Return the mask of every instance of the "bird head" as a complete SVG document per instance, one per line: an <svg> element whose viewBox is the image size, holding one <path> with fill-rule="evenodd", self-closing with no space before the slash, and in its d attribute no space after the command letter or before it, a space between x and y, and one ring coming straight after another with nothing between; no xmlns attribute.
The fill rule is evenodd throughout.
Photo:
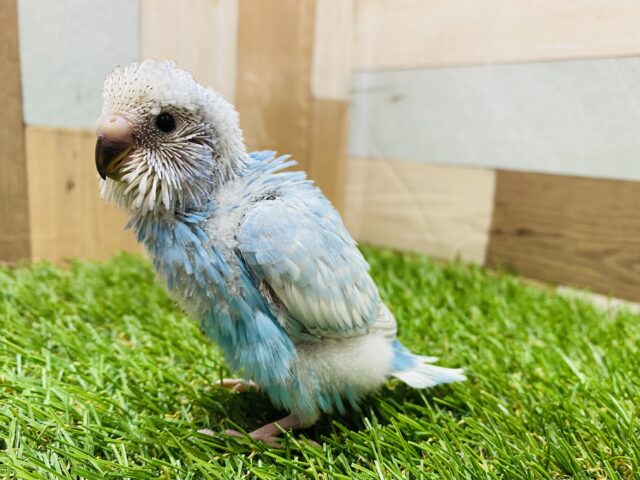
<svg viewBox="0 0 640 480"><path fill-rule="evenodd" d="M101 179L101 195L108 201L116 203L132 213L166 214L204 205L215 186L241 172L246 156L244 144L235 109L217 93L198 84L189 73L176 67L174 62L149 60L139 63L134 63L124 68L118 68L108 75L104 83L102 114L96 123L97 141L95 155L96 166Z"/></svg>

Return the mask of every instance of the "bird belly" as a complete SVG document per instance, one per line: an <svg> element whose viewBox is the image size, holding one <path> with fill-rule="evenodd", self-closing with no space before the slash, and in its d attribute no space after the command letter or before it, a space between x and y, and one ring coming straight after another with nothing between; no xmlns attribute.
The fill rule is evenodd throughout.
<svg viewBox="0 0 640 480"><path fill-rule="evenodd" d="M275 404L291 411L307 421L312 422L323 412L337 411L341 414L345 412L345 401L353 407L357 406L358 401L362 396L384 384L391 371L393 353L390 341L382 334L375 332L359 337L344 339L325 339L310 343L296 344L297 356L292 366L293 380L285 386L279 385L267 386L265 389Z"/></svg>

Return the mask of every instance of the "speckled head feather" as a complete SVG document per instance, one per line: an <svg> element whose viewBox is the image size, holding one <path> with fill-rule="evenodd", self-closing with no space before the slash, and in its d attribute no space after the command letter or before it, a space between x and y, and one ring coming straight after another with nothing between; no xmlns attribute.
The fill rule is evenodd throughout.
<svg viewBox="0 0 640 480"><path fill-rule="evenodd" d="M189 73L176 67L174 62L149 60L114 70L104 82L102 115L116 114L125 118L131 126L135 146L122 168L118 180L107 178L101 182L101 195L108 201L114 202L134 214L147 214L162 215L199 206L217 186L242 171L247 158L236 110L217 93L198 84ZM161 131L157 125L157 117L168 112L175 121L175 128L169 132Z"/></svg>

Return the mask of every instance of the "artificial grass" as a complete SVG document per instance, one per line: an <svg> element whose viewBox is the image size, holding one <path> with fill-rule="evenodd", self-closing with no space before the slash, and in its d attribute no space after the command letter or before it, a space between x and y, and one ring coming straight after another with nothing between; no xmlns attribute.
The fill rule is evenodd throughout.
<svg viewBox="0 0 640 480"><path fill-rule="evenodd" d="M393 381L347 417L329 416L300 435L287 436L283 450L221 436L209 437L194 433L203 426L217 431L236 426L249 430L280 415L260 393L232 394L212 384L227 373L218 353L159 287L147 260L123 254L106 263L76 262L67 270L42 263L16 270L0 269L0 478L264 478L361 478L366 479L445 478L633 478L639 476L640 430L638 425L640 316L626 312L610 315L581 300L563 297L531 287L508 275L490 275L480 268L456 263L441 265L425 257L364 248L382 294L399 321L401 341L418 353L440 356L442 365L467 367L469 382L419 392ZM323 444L318 449L302 441L306 436Z"/></svg>

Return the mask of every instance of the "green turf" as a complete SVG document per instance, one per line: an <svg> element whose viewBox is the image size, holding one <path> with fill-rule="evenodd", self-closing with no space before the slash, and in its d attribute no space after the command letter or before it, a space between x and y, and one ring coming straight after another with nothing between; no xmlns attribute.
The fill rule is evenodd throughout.
<svg viewBox="0 0 640 480"><path fill-rule="evenodd" d="M361 478L365 479L436 478L633 478L639 476L640 431L636 409L640 398L640 317L627 312L609 316L586 303L541 291L507 275L491 276L481 269L455 263L443 266L421 256L408 256L366 248L366 255L383 296L399 320L401 341L418 353L440 356L442 365L467 367L469 382L420 392L393 381L347 417L331 416L299 435L288 436L282 451L219 436L207 437L194 433L205 426L219 432L235 425L248 430L279 415L259 393L235 395L211 385L226 372L217 351L156 284L148 261L124 254L105 264L81 262L62 270L46 264L15 270L0 269L0 478ZM305 436L323 444L320 449L301 442Z"/></svg>

